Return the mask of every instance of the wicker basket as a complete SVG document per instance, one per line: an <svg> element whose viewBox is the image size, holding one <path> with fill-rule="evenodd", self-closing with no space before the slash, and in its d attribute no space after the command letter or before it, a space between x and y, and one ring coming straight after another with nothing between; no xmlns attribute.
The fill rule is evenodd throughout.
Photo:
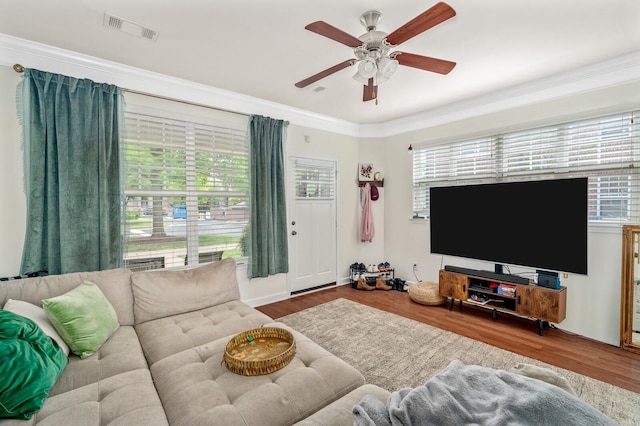
<svg viewBox="0 0 640 426"><path fill-rule="evenodd" d="M296 345L293 335L288 331L284 329L276 327L262 327L243 332L233 337L226 345L224 356L224 361L228 369L237 374L247 376L252 376L269 374L278 370L286 366L294 357L296 350ZM255 360L250 360L238 358L240 353L244 350L246 350L248 345L255 350L268 352L266 345L261 339L273 342L276 340L282 341L278 344L279 347L276 354L263 359Z"/></svg>

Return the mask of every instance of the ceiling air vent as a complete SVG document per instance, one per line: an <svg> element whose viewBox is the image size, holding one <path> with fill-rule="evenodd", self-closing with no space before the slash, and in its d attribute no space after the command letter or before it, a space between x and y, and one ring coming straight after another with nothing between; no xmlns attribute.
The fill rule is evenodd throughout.
<svg viewBox="0 0 640 426"><path fill-rule="evenodd" d="M103 25L108 28L121 31L132 35L145 38L153 41L157 40L158 35L157 31L143 26L139 24L105 13L104 18Z"/></svg>

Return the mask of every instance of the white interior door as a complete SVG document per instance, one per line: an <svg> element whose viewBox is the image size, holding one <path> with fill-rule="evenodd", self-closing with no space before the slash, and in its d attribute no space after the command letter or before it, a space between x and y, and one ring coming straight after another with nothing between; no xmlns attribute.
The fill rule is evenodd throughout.
<svg viewBox="0 0 640 426"><path fill-rule="evenodd" d="M289 260L290 270L288 278L290 292L297 292L336 282L337 276L336 266L337 260L336 233L337 235L335 190L336 176L336 163L332 161L295 157L290 157L288 167L290 196L289 203Z"/></svg>

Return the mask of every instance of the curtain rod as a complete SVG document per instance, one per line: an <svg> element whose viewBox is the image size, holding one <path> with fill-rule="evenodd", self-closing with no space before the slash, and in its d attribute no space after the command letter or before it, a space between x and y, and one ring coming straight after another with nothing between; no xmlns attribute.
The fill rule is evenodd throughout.
<svg viewBox="0 0 640 426"><path fill-rule="evenodd" d="M152 97L160 99L183 103L184 104L212 109L225 112L246 116L249 115L235 111L219 108L187 101L167 97L138 91L124 88L122 90L125 92L146 96ZM24 67L20 64L13 64L13 70L19 73L24 73ZM290 125L289 121L285 121L286 125Z"/></svg>
<svg viewBox="0 0 640 426"><path fill-rule="evenodd" d="M159 99L177 102L189 105L211 109L231 113L246 116L249 114L242 113L235 111L211 106L178 99L147 93L134 90L130 89L123 88L122 90L125 92L151 97ZM290 124L289 121L284 121L287 126Z"/></svg>

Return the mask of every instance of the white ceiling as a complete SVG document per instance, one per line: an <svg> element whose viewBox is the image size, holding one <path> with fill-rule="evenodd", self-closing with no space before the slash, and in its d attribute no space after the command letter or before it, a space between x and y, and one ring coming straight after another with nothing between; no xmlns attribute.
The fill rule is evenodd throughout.
<svg viewBox="0 0 640 426"><path fill-rule="evenodd" d="M295 88L295 83L327 68L354 57L351 48L303 28L311 22L322 20L356 37L366 32L358 20L363 12L374 9L383 13L378 30L390 33L435 4L436 0L324 0L320 1L286 0L68 0L49 1L32 0L1 0L0 33L199 83L355 123L381 123L476 98L640 51L640 0L539 0L532 2L519 0L447 1L457 12L456 16L400 45L397 50L454 61L458 64L450 74L443 75L401 66L393 77L379 88L379 102L362 102L362 84L352 79L356 67L348 67L303 89ZM104 12L158 31L158 39L153 41L106 28L103 24ZM314 91L319 86L325 87L323 91Z"/></svg>

